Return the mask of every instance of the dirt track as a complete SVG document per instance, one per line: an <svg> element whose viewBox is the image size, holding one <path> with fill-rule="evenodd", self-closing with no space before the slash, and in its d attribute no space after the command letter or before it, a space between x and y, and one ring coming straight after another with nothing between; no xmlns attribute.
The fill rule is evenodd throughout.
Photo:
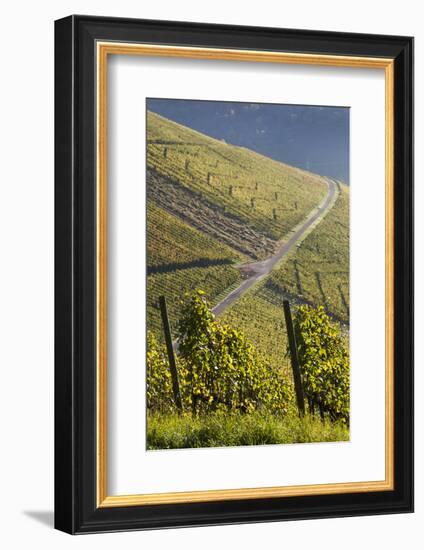
<svg viewBox="0 0 424 550"><path fill-rule="evenodd" d="M251 287L257 282L269 274L280 260L285 257L288 253L301 239L313 223L324 218L326 214L332 205L337 192L337 188L334 181L327 179L328 188L328 192L327 196L319 206L313 210L290 238L280 246L274 254L264 260L241 265L238 267L243 274L248 276L237 288L232 291L220 302L212 309L215 315L220 315L223 311L237 300Z"/></svg>

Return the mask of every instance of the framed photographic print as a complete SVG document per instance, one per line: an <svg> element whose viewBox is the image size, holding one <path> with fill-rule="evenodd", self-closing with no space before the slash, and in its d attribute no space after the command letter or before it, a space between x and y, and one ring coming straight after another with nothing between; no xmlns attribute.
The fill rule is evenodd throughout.
<svg viewBox="0 0 424 550"><path fill-rule="evenodd" d="M56 21L55 34L55 526L71 534L124 530L404 512L413 510L413 232L413 38L403 37L76 16Z"/></svg>

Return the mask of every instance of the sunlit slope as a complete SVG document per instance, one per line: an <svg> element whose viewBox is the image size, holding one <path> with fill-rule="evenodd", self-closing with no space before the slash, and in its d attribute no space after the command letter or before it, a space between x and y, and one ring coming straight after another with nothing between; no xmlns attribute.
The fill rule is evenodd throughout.
<svg viewBox="0 0 424 550"><path fill-rule="evenodd" d="M288 298L294 308L297 304L308 303L317 306L322 304L333 318L344 323L349 323L349 187L340 184L338 197L334 205L323 220L319 223L303 241L271 274L251 289L223 314L224 320L243 331L255 345L259 351L266 355L274 365L285 370L290 368L287 351L287 343L283 309L283 300Z"/></svg>
<svg viewBox="0 0 424 550"><path fill-rule="evenodd" d="M325 180L318 176L273 160L244 148L224 143L176 123L149 111L147 117L147 160L148 172L147 183L149 199L205 233L254 259L266 257L274 251L277 241L301 221L323 198L328 190Z"/></svg>
<svg viewBox="0 0 424 550"><path fill-rule="evenodd" d="M278 292L284 292L296 299L317 305L323 305L328 313L337 319L345 323L349 323L349 187L345 185L339 185L339 195L334 206L321 223L311 232L297 249L293 251L280 268L272 273L268 282L268 286Z"/></svg>

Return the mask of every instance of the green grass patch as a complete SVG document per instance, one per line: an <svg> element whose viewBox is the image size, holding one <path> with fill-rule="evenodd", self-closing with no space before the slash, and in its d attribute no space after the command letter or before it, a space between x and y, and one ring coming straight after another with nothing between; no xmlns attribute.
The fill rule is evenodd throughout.
<svg viewBox="0 0 424 550"><path fill-rule="evenodd" d="M318 417L306 416L301 420L293 409L291 413L284 417L278 417L259 413L245 414L237 413L231 414L218 412L196 417L187 414L182 416L172 415L149 414L147 421L147 446L148 450L195 448L239 446L325 442L349 441L349 429L341 423L333 423L327 420L323 422Z"/></svg>

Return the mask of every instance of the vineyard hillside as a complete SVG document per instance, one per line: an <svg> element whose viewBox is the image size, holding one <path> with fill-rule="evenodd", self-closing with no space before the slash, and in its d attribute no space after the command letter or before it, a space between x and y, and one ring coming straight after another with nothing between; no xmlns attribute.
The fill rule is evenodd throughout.
<svg viewBox="0 0 424 550"><path fill-rule="evenodd" d="M214 138L147 111L146 194L147 351L146 356L147 449L165 449L335 441L348 441L350 420L349 317L349 187L329 177L323 177L271 159L248 149ZM286 300L290 306L294 329L291 356L288 351L288 332L291 326ZM306 143L303 156L306 165L311 152ZM282 140L281 146L290 149L290 143ZM301 379L304 389L294 384Z"/></svg>
<svg viewBox="0 0 424 550"><path fill-rule="evenodd" d="M168 298L171 319L175 324L180 308L180 299L187 293L191 293L201 287L209 296L216 298L228 288L237 284L242 280L238 270L233 267L234 263L245 261L245 257L241 254L185 223L160 207L149 201L147 209L147 304L148 326L161 340L162 335L160 315L158 308L158 296L163 295Z"/></svg>
<svg viewBox="0 0 424 550"><path fill-rule="evenodd" d="M266 285L278 295L284 294L290 296L295 301L324 306L325 310L335 319L345 324L349 323L349 187L340 183L338 198L333 208L324 219L289 256L279 269L273 271Z"/></svg>
<svg viewBox="0 0 424 550"><path fill-rule="evenodd" d="M161 321L158 306L158 296L167 296L171 323L175 325L180 312L181 298L186 294L202 288L214 305L242 282L242 273L236 266L269 257L276 251L282 239L320 203L329 191L325 178L278 162L249 150L222 142L178 124L152 112L147 113L147 312L149 329L162 339Z"/></svg>
<svg viewBox="0 0 424 550"><path fill-rule="evenodd" d="M185 221L254 259L264 258L274 251L279 240L301 221L326 196L327 186L324 178L297 168L276 161L244 148L225 143L178 124L152 112L147 113L147 185L149 198Z"/></svg>
<svg viewBox="0 0 424 550"><path fill-rule="evenodd" d="M307 304L315 306L322 305L331 317L342 324L345 334L349 323L349 186L339 184L339 193L334 205L326 216L270 275L261 281L240 298L235 304L224 313L224 320L244 332L263 354L267 354L273 366L279 366L288 373L290 368L289 359L286 353L287 341L283 311L283 300L288 298L293 305Z"/></svg>

